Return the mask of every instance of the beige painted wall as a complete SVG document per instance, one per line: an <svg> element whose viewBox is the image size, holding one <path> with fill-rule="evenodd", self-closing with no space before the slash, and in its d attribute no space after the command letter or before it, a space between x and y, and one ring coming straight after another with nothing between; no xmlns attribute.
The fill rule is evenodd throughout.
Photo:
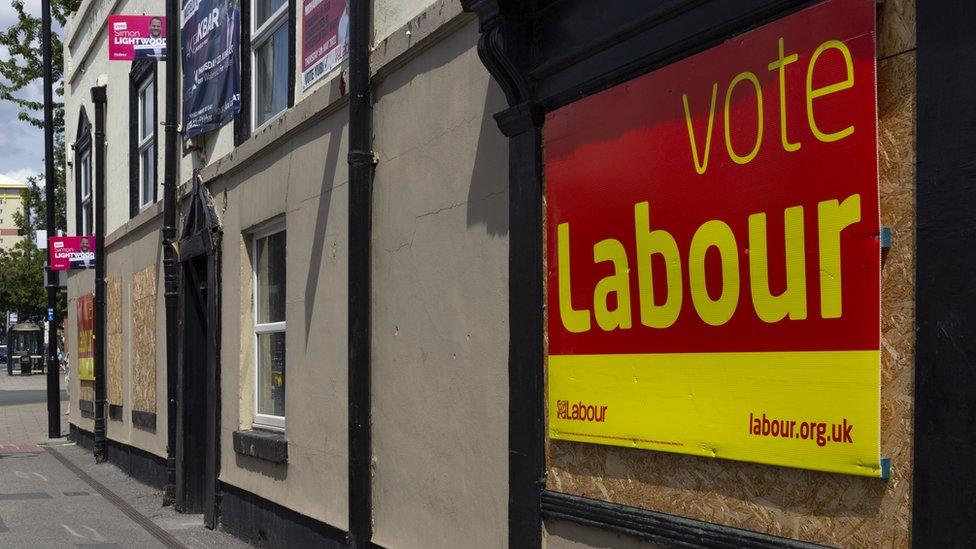
<svg viewBox="0 0 976 549"><path fill-rule="evenodd" d="M347 154L346 109L342 109L293 136L236 172L211 183L210 188L223 223L222 263L221 422L221 480L341 529L347 528L347 427L346 346ZM234 453L231 433L238 429L250 429L253 417L253 336L251 318L249 232L267 221L284 217L287 232L286 301L286 435L288 442L288 463L280 466Z"/></svg>
<svg viewBox="0 0 976 549"><path fill-rule="evenodd" d="M69 356L69 379L68 388L70 404L66 410L69 414L69 422L89 432L93 432L95 422L91 419L81 417L78 403L81 393L81 383L78 378L78 359L77 302L78 296L93 292L94 285L94 270L69 271L67 294L67 314L64 321L65 331L65 343Z"/></svg>
<svg viewBox="0 0 976 549"><path fill-rule="evenodd" d="M463 539L466 547L500 547L507 541L507 257L508 251L507 144L491 116L505 106L502 92L490 79L477 54L477 25L471 22L392 74L377 87L374 115L375 150L379 158L374 185L372 267L373 448L375 464L373 496L376 544L391 547L455 547Z"/></svg>
<svg viewBox="0 0 976 549"><path fill-rule="evenodd" d="M90 90L97 82L99 75L107 75L106 138L106 230L109 234L123 225L129 218L129 73L132 63L123 61L108 61L108 44L104 29L109 14L155 14L163 11L161 3L151 0L131 0L122 2L85 0L76 17L69 21L66 30L65 64L66 68L65 99L65 138L68 146L67 193L67 208L68 234L75 234L76 227L74 190L76 159L71 146L75 143L80 109L83 104L92 127L92 137L94 141L95 114ZM159 124L164 118L165 62L159 62L157 72L157 111ZM157 125L158 161L157 171L158 199L162 198L163 161L165 150L162 127ZM94 4L97 9L91 9L88 4ZM91 175L94 181L94 163Z"/></svg>
<svg viewBox="0 0 976 549"><path fill-rule="evenodd" d="M112 440L131 445L162 457L166 456L167 417L166 410L166 378L165 320L161 246L161 215L151 216L148 212L142 216L148 220L120 239L110 243L106 249L106 277L120 277L122 288L122 323L123 421L106 420L107 436ZM157 420L155 431L133 426L131 419L133 404L133 323L131 293L132 275L152 265L156 265L156 381L156 398L155 409ZM70 383L71 409L70 422L90 432L94 429L94 421L80 416L77 403L80 389L77 377L77 337L76 296L94 291L94 270L70 272L68 282L68 316L65 324L68 348L71 359L71 374Z"/></svg>
<svg viewBox="0 0 976 549"><path fill-rule="evenodd" d="M379 43L394 33L398 31L412 19L422 13L429 5L433 4L435 0L373 0L373 43Z"/></svg>

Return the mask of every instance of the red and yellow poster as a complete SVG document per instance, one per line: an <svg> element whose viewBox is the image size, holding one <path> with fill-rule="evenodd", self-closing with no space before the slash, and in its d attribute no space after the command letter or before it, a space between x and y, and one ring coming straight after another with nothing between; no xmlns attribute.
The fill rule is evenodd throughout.
<svg viewBox="0 0 976 549"><path fill-rule="evenodd" d="M94 294L86 294L78 297L76 301L78 346L77 367L79 379L85 381L94 381Z"/></svg>
<svg viewBox="0 0 976 549"><path fill-rule="evenodd" d="M830 0L786 17L710 49L549 113L544 126L547 227L548 432L551 438L632 447L876 477L883 475L880 453L880 265L874 0Z"/></svg>

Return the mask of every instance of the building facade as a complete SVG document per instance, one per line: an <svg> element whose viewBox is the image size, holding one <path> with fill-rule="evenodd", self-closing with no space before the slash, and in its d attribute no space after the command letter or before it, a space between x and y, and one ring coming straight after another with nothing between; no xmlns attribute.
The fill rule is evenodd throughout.
<svg viewBox="0 0 976 549"><path fill-rule="evenodd" d="M972 455L973 430L954 421L972 407L971 343L955 338L972 327L974 294L959 275L976 261L968 251L946 251L972 229L972 199L962 190L974 177L962 159L974 151L965 134L976 113L966 104L948 118L938 108L959 99L975 74L963 66L945 77L946 59L976 50L976 42L960 27L974 8L959 1L953 15L911 1L620 2L612 8L588 1L374 0L369 6L369 43L308 88L302 76L303 16L315 2L241 0L240 111L232 122L166 150L163 125L167 61L109 61L106 27L109 15L162 14L162 3L145 0L84 0L65 28L65 87L69 234L93 235L99 210L106 213L98 245L105 251L104 322L94 326L105 342L104 369L71 378L71 437L88 446L105 439L108 460L162 490L177 507L253 542L270 546L495 547L635 547L643 544L721 546L928 546L971 539L973 509L946 504L975 493L960 466ZM600 144L618 138L605 124L615 110L599 98L739 43L785 21L827 9L865 9L874 18L870 60L856 55L856 67L869 66L876 94L878 213L882 230L870 235L880 259L878 447L886 465L872 478L713 457L562 440L546 410L555 336L546 285L559 239L547 226L547 184L558 180L556 117L582 105L600 105L586 127ZM79 349L79 304L97 288L94 271L69 274L66 341L72 357ZM163 165L168 154L176 155L178 223L172 243L164 237ZM761 111L776 112L776 94L760 95L776 67L754 78ZM369 93L353 94L356 55L368 65ZM727 131L711 153L744 163ZM94 198L97 178L105 178L104 211ZM725 128L734 84L715 99L725 97ZM780 37L779 65L793 62ZM810 80L806 90L843 90ZM952 464L939 463L954 440ZM366 123L368 146L354 140ZM820 142L841 135L819 128ZM779 129L768 127L767 143L779 139ZM792 142L784 121L783 148Z"/></svg>
<svg viewBox="0 0 976 549"><path fill-rule="evenodd" d="M4 176L0 176L0 249L9 250L18 242L23 239L14 221L14 212L23 212L23 197L27 190L27 185L13 180Z"/></svg>

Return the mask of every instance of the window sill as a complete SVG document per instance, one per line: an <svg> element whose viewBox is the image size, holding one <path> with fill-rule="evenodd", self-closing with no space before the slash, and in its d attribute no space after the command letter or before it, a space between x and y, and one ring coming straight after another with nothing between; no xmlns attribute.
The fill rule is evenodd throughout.
<svg viewBox="0 0 976 549"><path fill-rule="evenodd" d="M253 430L239 430L233 432L233 445L235 453L275 463L287 463L287 442L284 433L258 429Z"/></svg>
<svg viewBox="0 0 976 549"><path fill-rule="evenodd" d="M157 418L156 413L137 410L132 410L131 415L132 422L134 426L147 430L155 432Z"/></svg>

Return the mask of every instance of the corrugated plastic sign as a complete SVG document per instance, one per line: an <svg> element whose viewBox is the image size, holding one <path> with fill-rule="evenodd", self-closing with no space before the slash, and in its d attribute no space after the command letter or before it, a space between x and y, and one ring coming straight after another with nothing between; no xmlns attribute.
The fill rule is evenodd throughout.
<svg viewBox="0 0 976 549"><path fill-rule="evenodd" d="M880 261L874 1L830 0L786 17L693 56L548 113L544 127L547 225L548 432L551 438L632 447L876 477L883 475L880 456Z"/></svg>

